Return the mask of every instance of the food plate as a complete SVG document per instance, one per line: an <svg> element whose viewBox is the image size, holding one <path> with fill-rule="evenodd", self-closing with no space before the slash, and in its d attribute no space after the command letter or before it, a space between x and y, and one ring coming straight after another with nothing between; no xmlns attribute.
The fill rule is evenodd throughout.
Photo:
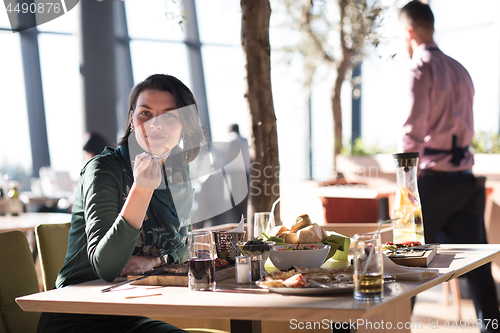
<svg viewBox="0 0 500 333"><path fill-rule="evenodd" d="M263 289L267 289L272 292L286 295L309 296L335 295L346 294L353 292L353 283L340 283L333 286L329 288L297 288L275 287L268 287L260 284L261 280L256 281L256 285Z"/></svg>

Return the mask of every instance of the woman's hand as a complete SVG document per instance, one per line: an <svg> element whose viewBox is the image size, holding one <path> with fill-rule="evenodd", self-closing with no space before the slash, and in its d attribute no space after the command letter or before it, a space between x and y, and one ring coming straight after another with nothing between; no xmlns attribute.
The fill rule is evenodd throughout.
<svg viewBox="0 0 500 333"><path fill-rule="evenodd" d="M158 162L149 155L151 154L143 153L137 155L135 158L133 176L134 174L134 181L120 213L125 220L132 226L138 230L142 228L143 221L152 196L154 191L161 184L161 170Z"/></svg>
<svg viewBox="0 0 500 333"><path fill-rule="evenodd" d="M153 159L150 154L144 153L135 156L134 169L133 173L134 177L134 181L136 184L138 186L145 189L156 189L161 183L161 169L159 164L157 160Z"/></svg>
<svg viewBox="0 0 500 333"><path fill-rule="evenodd" d="M142 273L152 270L152 269L161 265L161 258L149 255L142 255L140 256L132 255L124 268L119 276L135 275L139 275Z"/></svg>

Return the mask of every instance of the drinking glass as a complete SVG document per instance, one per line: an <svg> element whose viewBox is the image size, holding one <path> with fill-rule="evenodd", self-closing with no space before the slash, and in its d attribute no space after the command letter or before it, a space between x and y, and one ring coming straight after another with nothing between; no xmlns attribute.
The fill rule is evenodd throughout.
<svg viewBox="0 0 500 333"><path fill-rule="evenodd" d="M214 291L216 286L215 277L215 265L214 261L216 256L213 234L211 231L192 231L188 233L188 240L187 244L189 268L188 273L189 288L192 290L209 290Z"/></svg>
<svg viewBox="0 0 500 333"><path fill-rule="evenodd" d="M256 212L258 213L254 213L254 222L253 237L255 238L259 238L263 239L263 235L261 234L265 233L269 235L271 231L275 226L274 216L272 216L270 212Z"/></svg>
<svg viewBox="0 0 500 333"><path fill-rule="evenodd" d="M367 301L378 301L382 299L383 295L383 289L384 285L383 278L383 255L381 247L381 240L380 235L374 234L355 234L354 237L355 241L354 248L354 297L356 300Z"/></svg>

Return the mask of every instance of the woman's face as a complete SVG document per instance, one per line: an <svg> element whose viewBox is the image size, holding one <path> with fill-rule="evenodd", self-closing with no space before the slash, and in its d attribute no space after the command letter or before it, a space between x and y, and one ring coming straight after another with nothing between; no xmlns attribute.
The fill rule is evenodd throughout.
<svg viewBox="0 0 500 333"><path fill-rule="evenodd" d="M153 90L144 90L138 97L135 110L131 114L131 122L137 141L142 148L154 155L158 156L162 154L167 148L172 149L179 142L182 130L182 124L180 120L176 102L172 93L163 91Z"/></svg>

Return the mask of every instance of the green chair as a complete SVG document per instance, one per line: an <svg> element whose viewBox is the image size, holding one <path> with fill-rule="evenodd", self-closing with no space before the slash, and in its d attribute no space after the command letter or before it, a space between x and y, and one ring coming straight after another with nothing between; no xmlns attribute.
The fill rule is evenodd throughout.
<svg viewBox="0 0 500 333"><path fill-rule="evenodd" d="M0 333L16 333L20 332L27 333L35 332L39 321L40 313L32 312L25 312L15 303L15 298L39 292L39 287L34 263L31 251L25 234L20 231L12 231L10 232L0 233L0 328Z"/></svg>
<svg viewBox="0 0 500 333"><path fill-rule="evenodd" d="M69 223L53 224L40 224L36 226L35 231L37 247L40 258L41 268L44 286L45 291L52 289L55 283L58 274L63 265L67 251L69 230L72 223L68 222Z"/></svg>

